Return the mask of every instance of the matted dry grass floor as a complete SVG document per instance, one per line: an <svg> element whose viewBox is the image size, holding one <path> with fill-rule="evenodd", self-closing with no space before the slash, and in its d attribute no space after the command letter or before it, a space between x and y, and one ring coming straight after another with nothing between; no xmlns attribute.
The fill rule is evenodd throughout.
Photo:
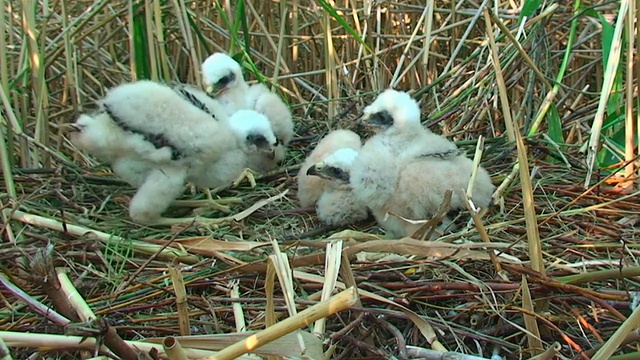
<svg viewBox="0 0 640 360"><path fill-rule="evenodd" d="M595 173L589 187L584 187L587 168L583 151L602 88L602 25L590 10L609 18L617 13L618 2L583 2L584 11L574 18L571 4L542 4L518 33L518 9L513 2L435 2L435 12L424 11L426 4L349 1L334 4L335 16L322 8L323 2L242 2L244 7L216 2L78 2L73 4L10 1L3 5L3 110L5 135L2 242L0 246L0 336L15 358L90 358L99 354L127 359L136 356L121 340L131 341L149 357L181 358L163 347L177 338L188 358L230 358L229 353L213 354L240 339L233 334L242 330L255 331L323 302L321 291L338 277L337 292L353 284L359 289L359 301L326 318L326 324L303 328L308 358L359 359L439 359L443 357L425 349L448 350L460 359L493 358L590 358L607 340L621 338L615 359L640 358L638 331L614 332L635 322L630 316L637 305L639 192L618 185L622 164ZM134 191L91 157L78 152L58 130L60 124L71 122L109 87L137 76L199 84L198 64L211 51L222 50L242 51L245 40L251 45L246 77L252 81L263 74L293 107L297 132L284 167L258 178L258 184L216 189L216 196L229 199L229 214L199 208L205 216L220 219L214 225L165 228L142 227L129 221L126 208ZM479 137L486 139L482 162L501 191L501 203L481 220L433 242L409 239L387 240L371 220L344 229L320 225L312 209L301 209L296 198L296 175L301 162L324 134L339 127L356 130L359 111L392 82L398 89L411 90L422 102L424 125L453 139L472 157ZM298 338L289 336L258 352L261 356L303 358ZM534 121L559 71L566 71L550 111L538 128ZM522 147L509 140L509 124L526 134ZM171 208L170 216L187 216L193 209ZM573 47L565 51L572 24L576 27ZM518 171L518 151L526 157L528 167ZM519 49L496 23L518 38ZM182 199L204 198L186 189ZM489 25L495 40L494 51L486 30ZM178 337L217 334L219 338ZM432 30L425 29L424 19L431 19ZM491 60L493 54L501 60L499 68ZM362 45L352 32L365 35ZM308 335L320 328L320 338ZM545 273L534 270L540 261Z"/></svg>

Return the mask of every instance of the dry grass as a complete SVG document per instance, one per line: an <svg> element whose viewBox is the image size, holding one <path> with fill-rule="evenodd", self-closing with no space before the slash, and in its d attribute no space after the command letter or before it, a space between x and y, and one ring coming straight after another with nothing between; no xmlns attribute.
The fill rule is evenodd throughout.
<svg viewBox="0 0 640 360"><path fill-rule="evenodd" d="M513 1L406 2L326 1L251 2L157 1L24 1L3 2L0 37L3 187L0 199L3 210L0 336L15 358L90 358L93 340L77 345L80 337L88 336L126 359L131 357L121 339L136 341L139 349L150 349L141 340L156 338L155 349L167 346L172 358L209 356L239 339L231 336L218 345L213 341L171 337L180 335L225 334L262 329L310 307L325 305L337 275L336 291L356 284L361 298L352 306L305 330L320 329L327 358L436 358L425 349L443 350L489 358L496 353L506 359L530 358L547 350L540 358L588 358L607 342L596 358L628 359L639 357L636 308L639 274L637 233L639 192L616 184L620 174L634 175L635 169L622 163L635 155L615 147L619 125L611 120L605 130L600 165L617 164L596 172L588 188L581 187L589 170L584 150L599 102L606 101L610 117L619 108L631 123L639 107L622 92L637 96L637 75L615 79L612 98L601 98L605 76L603 58L612 47L600 40L607 29L593 11L610 20L618 13L619 1L582 1L583 10L574 12L569 3L545 4L519 29L519 9ZM282 94L294 110L297 134L285 167L259 178L256 189L243 185L218 190L218 195L242 200L230 207L235 215L261 201L289 191L237 221L229 217L209 228L147 228L129 222L126 209L133 191L88 155L79 153L59 131L59 125L73 121L111 86L140 77L199 84L199 64L210 52L222 50L235 53L250 50L244 57L248 80L266 79ZM478 136L486 137L482 163L500 186L501 204L481 221L434 243L410 240L382 241L372 223L341 229L323 227L310 209L300 209L295 194L295 176L300 163L322 135L335 128L356 129L356 117L365 104L390 84L413 92L422 102L424 122L473 154ZM291 336L262 355L292 355L305 340L311 354L321 346L311 338ZM79 338L29 337L28 333L68 334ZM333 247L325 270L325 247L330 241ZM78 299L63 300L76 287ZM191 210L177 208L172 215L186 215ZM71 283L57 282L65 271ZM323 4L336 10L335 16L321 8ZM203 196L186 192L184 200ZM497 250L492 263L489 249ZM633 61L623 55L622 64Z"/></svg>

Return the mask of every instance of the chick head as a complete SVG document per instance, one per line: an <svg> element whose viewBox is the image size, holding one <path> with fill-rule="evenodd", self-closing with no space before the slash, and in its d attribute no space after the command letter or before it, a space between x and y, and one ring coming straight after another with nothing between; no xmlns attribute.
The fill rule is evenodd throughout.
<svg viewBox="0 0 640 360"><path fill-rule="evenodd" d="M240 64L228 55L221 52L217 52L208 57L202 64L201 69L206 92L216 97L221 95L233 88L238 84L245 81L244 80Z"/></svg>
<svg viewBox="0 0 640 360"><path fill-rule="evenodd" d="M64 127L64 130L69 133L69 139L74 145L86 148L90 146L91 140L86 138L85 130L92 124L93 118L86 114L81 114L78 119L74 123L68 124Z"/></svg>
<svg viewBox="0 0 640 360"><path fill-rule="evenodd" d="M277 140L270 123L266 116L253 110L248 110L244 109L235 112L232 116L227 119L229 126L235 134L240 140L240 145L243 151L247 153L262 153L266 154L272 158L275 156L275 152Z"/></svg>
<svg viewBox="0 0 640 360"><path fill-rule="evenodd" d="M325 179L345 184L349 183L350 175L350 169L358 154L356 150L349 148L341 148L328 155L320 162L313 165L307 170L306 175L311 176L318 176Z"/></svg>
<svg viewBox="0 0 640 360"><path fill-rule="evenodd" d="M417 102L407 93L391 89L387 89L380 94L371 105L364 108L362 119L365 125L372 128L376 132L382 132L394 127L401 129L421 124L420 123L420 109Z"/></svg>

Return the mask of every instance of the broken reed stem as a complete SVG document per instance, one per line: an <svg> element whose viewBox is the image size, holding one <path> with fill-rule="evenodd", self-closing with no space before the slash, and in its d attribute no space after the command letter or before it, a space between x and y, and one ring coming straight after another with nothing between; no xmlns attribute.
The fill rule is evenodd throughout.
<svg viewBox="0 0 640 360"><path fill-rule="evenodd" d="M171 265L168 269L172 282L176 297L176 305L178 312L178 318L181 335L187 336L191 334L190 327L190 323L188 307L188 303L184 281L181 271L177 268Z"/></svg>
<svg viewBox="0 0 640 360"><path fill-rule="evenodd" d="M110 326L104 319L98 319L93 311L79 293L68 277L63 268L56 268L58 280L61 285L60 289L66 296L66 298L71 306L75 310L82 321L90 324L98 328L99 332L104 335L104 344L112 351L121 357L125 360L137 360L139 355L133 348L126 344L122 338L117 333L114 328Z"/></svg>
<svg viewBox="0 0 640 360"><path fill-rule="evenodd" d="M274 251L274 255L270 255L269 258L275 266L276 273L278 277L284 296L289 316L293 316L297 314L297 310L295 304L295 292L293 284L292 271L288 258L285 254L281 252L279 245L275 239L271 239ZM302 337L298 332L297 339L301 349L305 349L305 345Z"/></svg>
<svg viewBox="0 0 640 360"><path fill-rule="evenodd" d="M559 342L556 341L546 350L542 353L536 356L531 358L530 360L551 360L556 358L556 356L562 348Z"/></svg>
<svg viewBox="0 0 640 360"><path fill-rule="evenodd" d="M64 326L68 324L71 321L50 307L45 305L25 292L20 288L10 281L4 272L0 272L0 283L15 296L24 302L34 311L57 325Z"/></svg>
<svg viewBox="0 0 640 360"><path fill-rule="evenodd" d="M523 313L524 324L528 332L527 335L526 333L529 350L534 355L541 352L543 349L543 345L541 340L540 331L535 317L527 313ZM530 313L535 313L534 305L528 283L526 275L522 274L522 278L521 282L522 286L522 306Z"/></svg>
<svg viewBox="0 0 640 360"><path fill-rule="evenodd" d="M179 341L174 337L171 336L164 339L162 343L163 348L168 358L172 360L188 360L189 358L182 347Z"/></svg>
<svg viewBox="0 0 640 360"><path fill-rule="evenodd" d="M56 335L40 333L26 333L18 332L0 331L0 338L11 348L27 348L34 349L45 348L49 351L61 350L65 351L80 350L95 351L97 345L102 353L110 354L106 346L100 346L93 337L89 337L61 335ZM164 350L159 348L158 344L139 341L124 341L128 346L139 350L143 352L148 353L154 349L160 350L161 355ZM213 355L216 352L205 350L182 348L189 358L201 358Z"/></svg>
<svg viewBox="0 0 640 360"><path fill-rule="evenodd" d="M325 269L325 281L322 290L321 301L325 301L329 299L335 287L340 268L343 240L337 240L326 244ZM321 318L314 324L313 334L321 339L325 331L326 318Z"/></svg>
<svg viewBox="0 0 640 360"><path fill-rule="evenodd" d="M357 299L357 292L353 287L345 290L325 301L308 308L297 314L263 330L222 350L215 355L208 357L207 360L230 360L256 349L263 345L310 324L321 318L329 316L346 309L354 305Z"/></svg>
<svg viewBox="0 0 640 360"><path fill-rule="evenodd" d="M247 330L242 304L239 302L233 302L232 307L236 329L237 332L246 332ZM236 299L240 298L239 289L239 281L232 281L231 286L229 293L229 297L232 299Z"/></svg>
<svg viewBox="0 0 640 360"><path fill-rule="evenodd" d="M11 355L11 353L8 347L4 341L0 337L0 360L11 360L13 359Z"/></svg>
<svg viewBox="0 0 640 360"><path fill-rule="evenodd" d="M61 286L61 290L66 296L66 298L69 303L77 313L80 318L80 320L85 322L91 320L96 319L96 315L93 311L84 300L75 287L67 275L64 268L57 268L56 271L59 282Z"/></svg>
<svg viewBox="0 0 640 360"><path fill-rule="evenodd" d="M70 234L79 237L90 236L105 244L112 242L126 242L131 244L138 251L148 254L158 255L158 259L171 261L176 260L188 264L194 264L198 262L199 258L186 252L171 248L165 248L162 246L135 240L129 240L113 235L96 230L90 229L76 225L65 223L52 219L33 214L29 214L18 210L5 209L3 212L7 217L30 225L42 227L61 232Z"/></svg>

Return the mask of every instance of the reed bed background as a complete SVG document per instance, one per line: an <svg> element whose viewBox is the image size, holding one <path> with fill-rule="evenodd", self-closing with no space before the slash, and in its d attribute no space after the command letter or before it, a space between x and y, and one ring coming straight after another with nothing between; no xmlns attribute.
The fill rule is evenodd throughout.
<svg viewBox="0 0 640 360"><path fill-rule="evenodd" d="M640 1L420 1L414 2L302 0L280 1L5 1L0 8L0 65L2 205L0 358L86 358L101 355L126 359L148 357L232 359L270 340L275 341L252 354L273 359L441 358L444 350L461 359L516 358L634 359L639 357L638 246L639 195L636 184L638 102ZM141 227L129 221L126 210L133 191L101 164L73 148L60 126L73 121L111 86L140 78L200 85L199 64L213 51L227 51L244 64L247 80L267 82L292 106L297 134L284 167L259 177L256 188L243 184L215 190L229 202L229 214L197 209L217 219L212 225L170 229ZM321 226L312 209L300 209L295 194L295 178L299 165L322 135L335 128L357 129L358 113L378 92L390 86L411 92L421 103L426 126L453 139L472 156L480 137L484 143L482 162L498 186L499 205L486 216L435 242L408 239L383 241L372 221L346 229ZM173 216L189 214L191 209L175 208ZM184 199L203 197L186 190Z"/></svg>

